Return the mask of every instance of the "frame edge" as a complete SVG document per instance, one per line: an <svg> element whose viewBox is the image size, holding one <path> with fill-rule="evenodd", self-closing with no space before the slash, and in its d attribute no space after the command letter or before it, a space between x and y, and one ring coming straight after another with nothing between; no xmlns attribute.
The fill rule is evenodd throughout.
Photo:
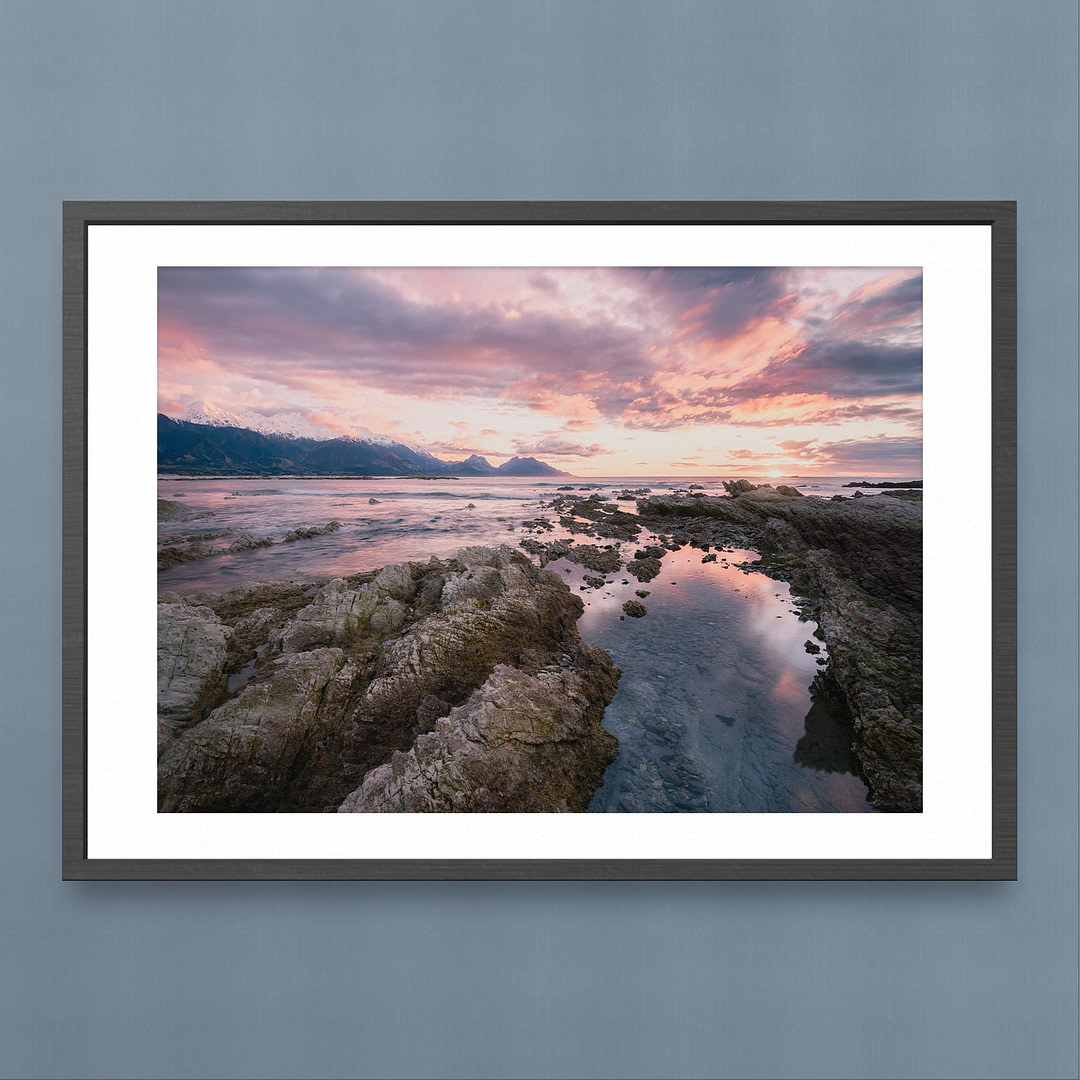
<svg viewBox="0 0 1080 1080"><path fill-rule="evenodd" d="M1017 880L1016 245L1017 209L1015 201L621 202L529 202L65 201L63 208L63 606L62 610L63 732L63 879L73 880L677 880ZM991 226L993 503L992 544L993 614L993 846L990 860L822 860L552 861L130 860L92 860L87 857L86 704L87 321L86 290L88 228L92 224L144 224L586 224L962 224Z"/></svg>

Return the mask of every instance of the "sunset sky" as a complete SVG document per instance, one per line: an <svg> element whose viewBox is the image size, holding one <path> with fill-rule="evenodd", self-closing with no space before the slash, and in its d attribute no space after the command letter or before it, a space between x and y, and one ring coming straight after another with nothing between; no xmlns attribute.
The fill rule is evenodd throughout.
<svg viewBox="0 0 1080 1080"><path fill-rule="evenodd" d="M497 465L511 455L534 455L578 476L720 475L921 475L922 274L920 268L177 268L159 269L159 411L178 417L193 400L270 415L290 411L341 435L364 428L423 446L448 461L479 452Z"/></svg>

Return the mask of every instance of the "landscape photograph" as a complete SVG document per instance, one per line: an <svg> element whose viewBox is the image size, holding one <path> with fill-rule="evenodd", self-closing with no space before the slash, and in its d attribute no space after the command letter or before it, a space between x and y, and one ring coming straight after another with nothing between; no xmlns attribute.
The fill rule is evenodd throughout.
<svg viewBox="0 0 1080 1080"><path fill-rule="evenodd" d="M164 813L920 813L922 802L922 271L920 267L159 267L157 287L158 811Z"/></svg>

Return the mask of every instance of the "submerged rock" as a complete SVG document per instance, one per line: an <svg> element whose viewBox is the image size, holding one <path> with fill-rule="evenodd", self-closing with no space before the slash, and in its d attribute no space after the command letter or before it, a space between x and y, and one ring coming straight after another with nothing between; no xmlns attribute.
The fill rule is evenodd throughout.
<svg viewBox="0 0 1080 1080"><path fill-rule="evenodd" d="M316 587L256 585L215 597L198 597L209 606L160 605L161 619L175 637L192 609L226 638L233 623L238 644L229 667L247 666L241 689L166 744L159 766L160 808L167 811L317 811L338 809L349 795L351 809L474 809L506 811L584 809L615 752L615 739L599 726L604 708L614 695L619 674L607 653L582 643L575 623L585 607L558 575L537 568L523 555L506 548L463 548L453 560L392 565L373 575L336 579ZM364 780L395 756L420 763L408 783ZM422 791L421 774L429 779L438 773L442 785ZM219 675L226 651L222 643L215 654Z"/></svg>
<svg viewBox="0 0 1080 1080"><path fill-rule="evenodd" d="M200 541L186 544L165 545L158 548L157 557L157 567L159 571L166 570L176 565L209 557L221 551Z"/></svg>
<svg viewBox="0 0 1080 1080"><path fill-rule="evenodd" d="M266 537L255 537L248 534L242 534L228 546L228 552L232 553L273 546L274 542L272 538Z"/></svg>
<svg viewBox="0 0 1080 1080"><path fill-rule="evenodd" d="M342 528L341 522L333 520L322 526L300 527L289 532L282 538L282 542L289 543L304 539L308 539L332 533Z"/></svg>
<svg viewBox="0 0 1080 1080"><path fill-rule="evenodd" d="M201 519L214 516L214 512L209 510L198 510L169 499L157 498L157 516L159 520L168 521L181 521Z"/></svg>

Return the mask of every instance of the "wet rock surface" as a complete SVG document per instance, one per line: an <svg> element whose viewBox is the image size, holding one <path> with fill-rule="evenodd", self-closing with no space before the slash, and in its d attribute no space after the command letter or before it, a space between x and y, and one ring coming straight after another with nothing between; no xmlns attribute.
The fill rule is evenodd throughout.
<svg viewBox="0 0 1080 1080"><path fill-rule="evenodd" d="M159 673L165 670L163 746L159 762L159 807L166 811L484 810L509 811L584 810L616 750L616 740L600 726L604 708L614 695L619 673L607 653L582 643L575 624L584 606L558 575L538 568L520 553L504 548L463 548L454 559L393 565L377 572L313 583L255 583L219 594L169 598L159 606Z"/></svg>
<svg viewBox="0 0 1080 1080"><path fill-rule="evenodd" d="M830 699L848 719L851 747L870 792L871 803L884 811L918 811L922 805L922 507L919 499L896 498L892 492L855 499L814 499L742 480L726 483L729 497L655 496L638 500L640 524L671 537L671 546L682 539L714 546L735 545L761 551L761 560L746 567L790 583L809 616L817 621L828 650L828 662L815 679L814 692ZM626 568L635 574L636 560Z"/></svg>
<svg viewBox="0 0 1080 1080"><path fill-rule="evenodd" d="M654 557L630 560L626 565L626 571L645 584L658 576L662 568L661 559Z"/></svg>
<svg viewBox="0 0 1080 1080"><path fill-rule="evenodd" d="M290 543L298 540L309 539L328 534L336 531L342 528L341 522L333 520L322 526L300 527L287 533L282 539L282 543Z"/></svg>

